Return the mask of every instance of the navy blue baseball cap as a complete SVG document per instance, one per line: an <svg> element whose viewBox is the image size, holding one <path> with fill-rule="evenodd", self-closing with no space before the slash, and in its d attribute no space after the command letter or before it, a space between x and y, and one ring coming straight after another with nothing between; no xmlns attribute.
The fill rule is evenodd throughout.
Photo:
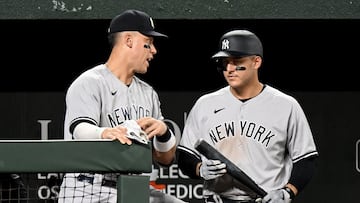
<svg viewBox="0 0 360 203"><path fill-rule="evenodd" d="M111 20L110 25L108 29L109 34L118 32L127 31L137 31L143 34L143 35L155 37L169 37L166 35L155 31L155 28L153 20L148 14L142 11L131 9L130 10L126 10L120 14L116 16Z"/></svg>

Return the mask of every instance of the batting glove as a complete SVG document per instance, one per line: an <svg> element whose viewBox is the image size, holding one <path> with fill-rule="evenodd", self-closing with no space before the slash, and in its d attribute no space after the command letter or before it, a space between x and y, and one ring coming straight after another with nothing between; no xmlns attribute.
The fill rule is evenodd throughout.
<svg viewBox="0 0 360 203"><path fill-rule="evenodd" d="M262 203L291 203L290 194L284 189L277 189L279 190L275 190L268 192L268 194L262 199Z"/></svg>
<svg viewBox="0 0 360 203"><path fill-rule="evenodd" d="M202 163L199 170L200 174L201 177L206 180L214 179L223 175L227 172L226 169L226 164L218 160L206 160L202 162Z"/></svg>

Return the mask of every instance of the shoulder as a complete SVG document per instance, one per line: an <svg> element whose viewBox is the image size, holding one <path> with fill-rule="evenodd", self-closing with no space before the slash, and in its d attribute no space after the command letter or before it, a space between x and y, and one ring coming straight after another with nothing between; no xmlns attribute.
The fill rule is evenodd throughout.
<svg viewBox="0 0 360 203"><path fill-rule="evenodd" d="M70 84L69 89L70 90L81 87L85 89L91 88L95 88L99 83L99 80L101 80L106 76L107 72L109 72L103 64L101 64L87 70L81 73L78 77L74 79L74 81Z"/></svg>
<svg viewBox="0 0 360 203"><path fill-rule="evenodd" d="M206 100L222 97L230 93L229 88L229 86L228 86L221 88L217 90L210 92L204 93L198 98L202 100Z"/></svg>
<svg viewBox="0 0 360 203"><path fill-rule="evenodd" d="M273 87L267 84L264 90L265 95L266 95L273 98L278 100L282 100L290 102L297 102L295 98L291 95L290 94L278 89Z"/></svg>
<svg viewBox="0 0 360 203"><path fill-rule="evenodd" d="M276 88L267 85L263 92L264 93L263 96L264 96L266 101L273 104L275 106L279 106L284 109L287 107L290 109L297 109L301 108L301 107L297 99L289 93L287 92L282 91Z"/></svg>
<svg viewBox="0 0 360 203"><path fill-rule="evenodd" d="M219 100L223 101L226 96L230 94L229 87L227 86L220 89L210 92L206 92L201 94L198 98L196 102L196 105L201 105L205 103L217 103L221 102L217 100Z"/></svg>
<svg viewBox="0 0 360 203"><path fill-rule="evenodd" d="M95 80L104 75L108 73L106 72L109 72L103 64L101 64L86 70L79 75L74 81L74 82L83 81L91 80Z"/></svg>

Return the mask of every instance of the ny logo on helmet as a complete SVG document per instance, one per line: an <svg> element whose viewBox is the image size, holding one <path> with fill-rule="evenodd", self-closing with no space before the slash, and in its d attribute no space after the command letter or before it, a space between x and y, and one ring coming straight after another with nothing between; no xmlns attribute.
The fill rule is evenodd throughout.
<svg viewBox="0 0 360 203"><path fill-rule="evenodd" d="M229 49L229 40L225 39L222 41L222 50L226 50Z"/></svg>

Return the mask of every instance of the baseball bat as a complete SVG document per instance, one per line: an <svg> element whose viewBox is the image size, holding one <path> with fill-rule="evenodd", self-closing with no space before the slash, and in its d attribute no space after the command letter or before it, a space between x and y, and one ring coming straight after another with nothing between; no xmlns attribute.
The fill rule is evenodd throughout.
<svg viewBox="0 0 360 203"><path fill-rule="evenodd" d="M242 170L213 147L204 140L203 139L199 139L194 145L195 149L205 156L207 159L218 160L226 164L227 173L237 180L239 181L250 189L262 198L267 194L265 190L261 188L257 183Z"/></svg>

